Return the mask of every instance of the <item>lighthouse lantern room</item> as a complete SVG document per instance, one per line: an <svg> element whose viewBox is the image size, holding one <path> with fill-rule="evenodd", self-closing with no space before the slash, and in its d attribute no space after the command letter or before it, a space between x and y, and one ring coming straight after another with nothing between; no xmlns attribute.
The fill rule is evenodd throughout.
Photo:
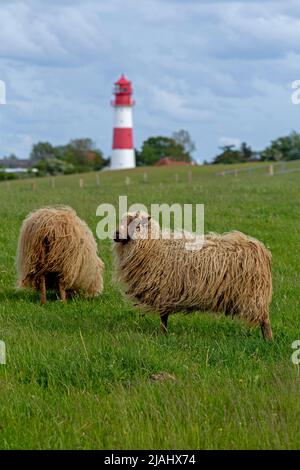
<svg viewBox="0 0 300 470"><path fill-rule="evenodd" d="M132 108L134 104L132 97L133 90L131 82L122 75L118 81L114 85L114 93L115 97L111 104L114 108L114 122L113 139L111 165L111 169L126 169L135 167L135 159L133 139Z"/></svg>

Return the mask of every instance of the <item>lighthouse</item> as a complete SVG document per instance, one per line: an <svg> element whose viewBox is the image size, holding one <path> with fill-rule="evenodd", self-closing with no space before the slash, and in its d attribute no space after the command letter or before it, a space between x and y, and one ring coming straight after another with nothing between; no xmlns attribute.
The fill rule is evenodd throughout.
<svg viewBox="0 0 300 470"><path fill-rule="evenodd" d="M114 85L114 93L115 97L111 104L114 108L114 120L113 139L111 163L110 169L126 169L135 167L135 156L133 142L132 113L132 108L134 104L132 97L133 90L131 82L122 75Z"/></svg>

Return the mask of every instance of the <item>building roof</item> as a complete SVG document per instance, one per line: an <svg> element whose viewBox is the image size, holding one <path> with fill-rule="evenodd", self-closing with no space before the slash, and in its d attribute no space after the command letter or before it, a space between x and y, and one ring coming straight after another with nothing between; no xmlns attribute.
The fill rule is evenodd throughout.
<svg viewBox="0 0 300 470"><path fill-rule="evenodd" d="M163 157L165 158L161 158L154 166L190 166L191 164L190 162L182 161L177 161L173 160L169 157Z"/></svg>
<svg viewBox="0 0 300 470"><path fill-rule="evenodd" d="M6 158L0 159L0 167L11 168L22 168L27 169L31 167L32 163L33 162L28 159L24 159L14 158L13 159L8 157L9 158Z"/></svg>

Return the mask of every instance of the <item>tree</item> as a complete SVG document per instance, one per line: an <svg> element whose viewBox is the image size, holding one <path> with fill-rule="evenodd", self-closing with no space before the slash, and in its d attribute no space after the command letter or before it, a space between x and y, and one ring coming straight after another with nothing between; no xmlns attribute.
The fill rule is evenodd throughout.
<svg viewBox="0 0 300 470"><path fill-rule="evenodd" d="M145 166L145 164L142 158L142 152L137 149L135 149L135 153L136 165L137 167L144 166Z"/></svg>
<svg viewBox="0 0 300 470"><path fill-rule="evenodd" d="M226 145L219 148L223 151L221 153L216 156L213 162L213 164L220 164L218 163L227 164L236 163L240 162L241 156L240 151L234 148L236 146L232 145Z"/></svg>
<svg viewBox="0 0 300 470"><path fill-rule="evenodd" d="M55 150L53 146L48 142L40 142L34 145L33 146L30 154L30 158L33 162L37 162L40 160L42 160L50 158L55 158Z"/></svg>
<svg viewBox="0 0 300 470"><path fill-rule="evenodd" d="M191 161L191 157L185 150L182 144L177 143L173 138L162 136L155 137L150 137L143 143L141 151L136 155L137 161L138 166L149 166L153 165L157 162L162 158L167 157L171 158L172 160L183 161Z"/></svg>
<svg viewBox="0 0 300 470"><path fill-rule="evenodd" d="M281 137L277 139L272 141L270 146L269 146L261 152L261 159L265 161L276 161L285 160L283 161L298 159L300 158L300 134L294 131L287 136Z"/></svg>
<svg viewBox="0 0 300 470"><path fill-rule="evenodd" d="M71 174L75 172L75 168L72 164L62 160L55 158L49 158L47 159L39 160L36 166L36 167L39 171L39 176L46 175L50 175L67 174Z"/></svg>
<svg viewBox="0 0 300 470"><path fill-rule="evenodd" d="M238 150L234 145L226 145L219 148L223 151L214 158L213 164L223 163L224 164L238 163L242 163L250 161L251 157L253 156L253 152L251 147L244 142L243 142Z"/></svg>
<svg viewBox="0 0 300 470"><path fill-rule="evenodd" d="M182 129L178 131L173 133L172 136L173 140L178 144L182 146L186 154L187 154L191 155L196 149L195 143L192 140L190 135L188 131Z"/></svg>
<svg viewBox="0 0 300 470"><path fill-rule="evenodd" d="M4 157L3 160L4 166L10 168L16 168L18 165L19 160L18 158L15 154L10 154L8 157Z"/></svg>
<svg viewBox="0 0 300 470"><path fill-rule="evenodd" d="M253 152L251 146L244 142L243 141L240 147L241 160L246 162L250 160L253 155Z"/></svg>
<svg viewBox="0 0 300 470"><path fill-rule="evenodd" d="M60 147L57 151L61 158L66 161L70 163L75 167L76 171L81 172L95 170L95 171L100 170L104 165L105 167L106 162L101 151L95 147L95 145L92 140L88 138L82 139L73 139L70 143L63 147Z"/></svg>

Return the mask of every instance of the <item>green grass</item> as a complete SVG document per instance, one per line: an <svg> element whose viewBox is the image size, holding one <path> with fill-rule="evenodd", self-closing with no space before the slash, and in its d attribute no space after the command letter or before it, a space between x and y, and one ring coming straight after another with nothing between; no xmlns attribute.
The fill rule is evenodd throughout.
<svg viewBox="0 0 300 470"><path fill-rule="evenodd" d="M97 448L224 449L299 448L300 434L299 367L291 363L291 343L300 337L300 307L299 292L300 172L268 177L264 168L248 174L216 176L216 167L193 168L193 183L188 185L187 168L148 170L148 183L143 182L143 170L101 174L101 186L97 188L94 174L84 175L85 189L79 190L78 176L56 177L56 189L51 189L50 179L36 179L37 190L33 192L28 180L0 184L0 339L7 343L7 366L0 365L0 449L92 449ZM109 241L98 242L100 253L106 265L105 288L102 297L90 301L75 299L63 305L53 296L43 308L36 293L16 291L14 261L20 224L29 211L45 205L61 203L71 205L95 232L97 223L96 206L105 202L116 204L120 194L128 194L129 203L140 202L150 208L150 203L205 203L205 229L222 232L237 229L263 240L273 253L274 294L271 309L271 321L275 339L273 344L264 343L259 330L250 330L238 321L197 312L187 316L177 314L169 319L169 337L159 335L159 317L153 313L143 316L124 299L118 286L112 282L111 246ZM150 377L159 371L175 375L176 379L153 383ZM128 174L131 182L129 188L123 183ZM179 182L175 185L175 173L179 174Z"/></svg>

